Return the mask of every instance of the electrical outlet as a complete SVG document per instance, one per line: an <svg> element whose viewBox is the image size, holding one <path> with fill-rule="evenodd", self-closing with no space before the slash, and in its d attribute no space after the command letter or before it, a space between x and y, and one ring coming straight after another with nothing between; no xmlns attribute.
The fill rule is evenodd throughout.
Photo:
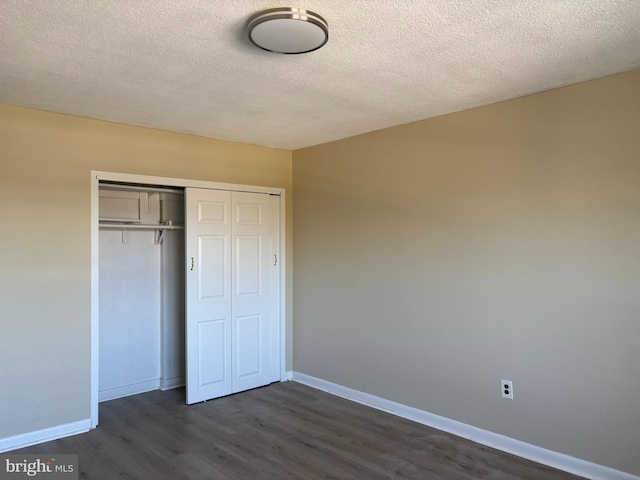
<svg viewBox="0 0 640 480"><path fill-rule="evenodd" d="M508 380L501 380L501 387L502 397L505 398L510 399L514 399L513 392L513 382Z"/></svg>

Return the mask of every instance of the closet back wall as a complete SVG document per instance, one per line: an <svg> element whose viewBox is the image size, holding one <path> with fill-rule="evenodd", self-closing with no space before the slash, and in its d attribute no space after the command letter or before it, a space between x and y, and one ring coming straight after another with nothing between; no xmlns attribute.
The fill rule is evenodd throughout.
<svg viewBox="0 0 640 480"><path fill-rule="evenodd" d="M122 241L123 232L116 230L100 230L100 272L99 285L100 289L99 364L99 400L103 401L159 388L161 371L161 245L154 245L154 231L148 230L142 231L138 230L128 231L126 243Z"/></svg>
<svg viewBox="0 0 640 480"><path fill-rule="evenodd" d="M2 307L0 326L0 412L11 412L0 416L0 441L17 435L89 419L90 410L90 171L96 170L286 188L290 203L291 179L291 152L171 133L9 106L0 105L0 236L2 243L0 250L0 303ZM291 279L291 203L287 209L287 278ZM289 332L286 347L288 360L291 352ZM290 279L286 286L287 298L291 301Z"/></svg>

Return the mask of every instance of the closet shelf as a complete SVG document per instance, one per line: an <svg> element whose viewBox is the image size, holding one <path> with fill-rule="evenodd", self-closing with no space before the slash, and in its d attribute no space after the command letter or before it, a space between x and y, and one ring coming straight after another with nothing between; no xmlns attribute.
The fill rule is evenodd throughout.
<svg viewBox="0 0 640 480"><path fill-rule="evenodd" d="M138 221L137 223L132 223L132 221L122 222L123 221L116 222L112 219L99 219L99 229L103 229L122 230L122 239L123 243L129 243L129 230L154 230L154 244L156 245L161 244L166 230L184 230L184 225L173 225L171 220L164 224L142 224Z"/></svg>
<svg viewBox="0 0 640 480"><path fill-rule="evenodd" d="M103 223L102 220L99 224L99 229L122 229L131 230L135 229L156 230L180 230L184 229L184 225L164 225L158 224L154 225L150 224L120 223Z"/></svg>
<svg viewBox="0 0 640 480"><path fill-rule="evenodd" d="M117 218L101 217L103 218L99 218L99 222L102 223L108 223L113 224L111 223L130 224L140 224L141 220L136 219L122 218Z"/></svg>

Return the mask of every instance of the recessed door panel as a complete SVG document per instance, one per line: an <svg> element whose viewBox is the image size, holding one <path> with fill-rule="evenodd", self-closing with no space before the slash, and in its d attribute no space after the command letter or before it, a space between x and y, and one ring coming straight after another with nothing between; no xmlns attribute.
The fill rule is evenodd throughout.
<svg viewBox="0 0 640 480"><path fill-rule="evenodd" d="M203 321L198 324L198 349L199 353L198 360L198 383L200 387L204 387L225 382L226 349L224 340L225 336L225 319L219 320Z"/></svg>
<svg viewBox="0 0 640 480"><path fill-rule="evenodd" d="M241 236L239 235L235 237L236 247L235 252L236 296L259 295L261 286L261 256L262 252L261 245L262 238L259 236Z"/></svg>
<svg viewBox="0 0 640 480"><path fill-rule="evenodd" d="M234 351L237 364L237 378L242 379L246 377L259 374L262 368L260 359L261 339L261 315L250 315L235 318L235 332Z"/></svg>
<svg viewBox="0 0 640 480"><path fill-rule="evenodd" d="M262 222L262 205L258 204L236 203L235 206L235 223L240 225L260 225Z"/></svg>
<svg viewBox="0 0 640 480"><path fill-rule="evenodd" d="M197 206L198 209L197 214L198 223L224 224L228 223L228 216L229 204L225 202L202 201L198 201Z"/></svg>
<svg viewBox="0 0 640 480"><path fill-rule="evenodd" d="M200 235L198 238L198 246L197 253L198 263L197 267L198 295L199 300L203 300L224 297L227 272L225 268L225 258L228 254L226 251L226 243L229 237L225 235Z"/></svg>

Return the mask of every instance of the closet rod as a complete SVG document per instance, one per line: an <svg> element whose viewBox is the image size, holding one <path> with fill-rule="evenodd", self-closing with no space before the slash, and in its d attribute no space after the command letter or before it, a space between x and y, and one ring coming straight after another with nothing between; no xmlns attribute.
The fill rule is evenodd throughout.
<svg viewBox="0 0 640 480"><path fill-rule="evenodd" d="M184 229L184 225L151 225L129 224L115 224L111 223L109 224L99 224L99 229L120 229L131 230L136 229L159 230L180 230Z"/></svg>
<svg viewBox="0 0 640 480"><path fill-rule="evenodd" d="M115 190L122 191L152 192L165 193L184 194L184 190L180 189L176 189L155 187L150 187L127 185L99 183L99 189Z"/></svg>

